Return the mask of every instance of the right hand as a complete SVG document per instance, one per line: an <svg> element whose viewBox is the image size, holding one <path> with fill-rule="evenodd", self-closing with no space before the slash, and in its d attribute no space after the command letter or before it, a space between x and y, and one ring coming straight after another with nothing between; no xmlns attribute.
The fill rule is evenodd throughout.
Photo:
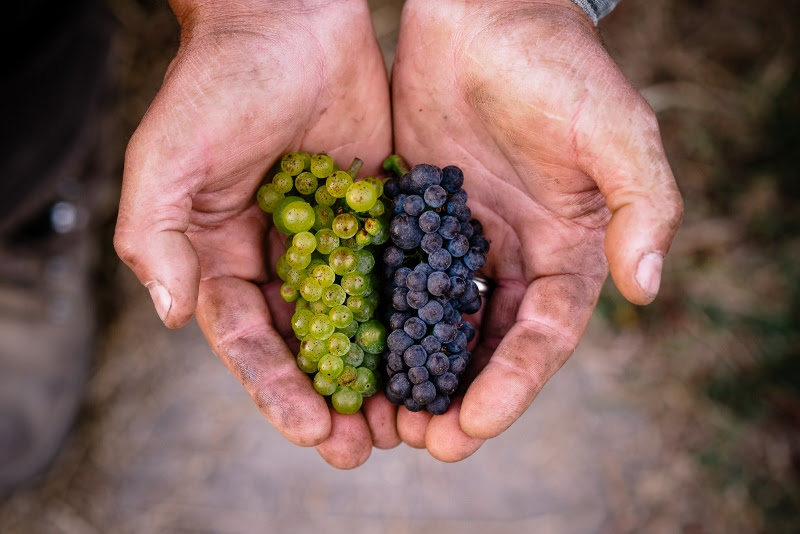
<svg viewBox="0 0 800 534"><path fill-rule="evenodd" d="M364 173L376 172L392 145L387 74L374 34L368 8L363 0L316 2L224 2L189 0L171 1L182 30L180 49L169 67L162 86L128 145L115 243L118 254L149 289L162 322L172 329L186 324L194 314L212 349L243 385L267 419L293 444L315 446L328 463L343 469L365 462L373 446L390 447L400 442L394 427L394 409L381 394L369 399L362 412L346 416L331 410L296 364L287 342L294 340L289 321L293 309L280 299L273 267L283 245L283 239L254 202L254 195L268 168L283 154L292 150L325 151L344 166L357 156L365 161Z"/></svg>

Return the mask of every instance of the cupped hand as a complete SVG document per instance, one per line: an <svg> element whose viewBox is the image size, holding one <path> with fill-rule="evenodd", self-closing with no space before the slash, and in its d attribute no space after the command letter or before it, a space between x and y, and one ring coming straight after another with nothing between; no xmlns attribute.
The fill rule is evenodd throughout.
<svg viewBox="0 0 800 534"><path fill-rule="evenodd" d="M265 417L292 443L315 447L330 464L344 468L355 467L368 459L372 446L389 447L398 444L393 409L381 395L366 403L363 413L344 416L331 410L296 363L287 342L294 337L288 322L293 310L278 297L279 281L271 269L282 250L283 239L254 202L254 194L269 167L284 153L300 149L327 152L346 165L355 155L365 160L365 172L376 171L383 157L392 150L388 82L366 4L361 0L317 2L227 2L175 0L171 4L181 26L181 44L158 93L130 141L126 154L121 201L115 239L116 251L149 290L161 320L169 327L182 327L194 314L212 349L242 383Z"/></svg>
<svg viewBox="0 0 800 534"><path fill-rule="evenodd" d="M404 10L392 80L395 149L411 163L458 164L464 171L473 215L480 220L491 243L488 262L480 274L495 281L495 289L475 319L479 326L473 348L477 375L460 401L439 417L399 408L396 425L402 439L413 447L425 447L437 458L452 462L469 456L487 439L502 433L527 409L543 386L572 354L590 318L609 270L621 293L634 304L648 304L658 293L663 260L682 218L682 202L666 158L654 113L605 51L588 16L570 0L497 1L493 2L408 0Z"/></svg>

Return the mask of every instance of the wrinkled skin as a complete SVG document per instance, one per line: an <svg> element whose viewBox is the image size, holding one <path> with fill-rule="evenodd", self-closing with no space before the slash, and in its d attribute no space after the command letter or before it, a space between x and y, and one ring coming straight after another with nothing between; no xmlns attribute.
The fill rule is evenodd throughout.
<svg viewBox="0 0 800 534"><path fill-rule="evenodd" d="M573 352L594 309L609 269L620 292L634 304L648 304L658 291L662 263L682 217L682 202L665 156L654 114L605 52L587 15L569 0L488 2L411 0L406 3L392 78L395 149L412 163L459 164L464 171L473 215L481 221L492 248L482 274L497 284L477 319L479 326L473 367L483 368L463 396L441 417L399 408L396 426L402 439L413 447L426 448L440 460L456 461L471 455L484 441L505 431L530 405L536 395Z"/></svg>
<svg viewBox="0 0 800 534"><path fill-rule="evenodd" d="M330 464L347 469L363 463L374 446L390 447L399 443L394 424L395 409L381 396L368 400L362 413L344 416L330 409L306 375L297 368L289 342L294 341L289 322L293 309L278 297L279 279L264 266L274 266L284 240L254 203L254 194L268 168L283 154L296 149L325 150L346 166L356 155L365 161L364 172L377 172L382 159L392 150L388 81L367 8L362 1L251 3L177 0L171 4L182 27L181 46L164 79L163 85L131 140L127 149L115 246L119 255L151 292L159 315L168 327L182 327L194 315L215 353L241 382L267 419L287 438L298 445L314 446Z"/></svg>
<svg viewBox="0 0 800 534"><path fill-rule="evenodd" d="M447 414L435 417L392 407L381 394L366 399L363 412L347 416L332 412L294 362L290 319L292 307L278 298L276 277L264 267L274 265L284 241L253 202L253 195L267 169L286 151L326 149L342 163L357 155L366 161L365 173L373 172L392 149L388 85L365 2L350 0L327 2L217 2L213 0L175 0L172 4L182 28L181 47L154 102L128 145L115 245L120 256L149 289L163 322L174 329L195 315L213 350L245 387L268 420L293 443L316 448L335 467L352 468L366 461L373 446L389 448L403 440L449 462L470 456L484 440L500 434L524 412L543 385L572 353L594 308L609 268L620 291L634 303L647 304L657 294L661 263L681 219L682 203L664 155L654 115L602 48L588 17L568 0L493 3L408 0L405 7L393 79L395 150L413 163L459 164L465 170L471 207L493 245L483 274L498 285L477 319L480 328L473 367L484 369Z"/></svg>

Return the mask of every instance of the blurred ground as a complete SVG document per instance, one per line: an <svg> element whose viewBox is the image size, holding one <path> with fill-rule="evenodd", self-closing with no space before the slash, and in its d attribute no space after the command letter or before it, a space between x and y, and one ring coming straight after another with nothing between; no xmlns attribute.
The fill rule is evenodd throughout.
<svg viewBox="0 0 800 534"><path fill-rule="evenodd" d="M110 283L103 302L113 301L79 423L49 474L0 502L0 531L7 533L63 533L417 532L594 532L791 533L800 529L798 470L800 466L800 368L798 336L800 253L797 174L790 159L799 139L797 3L772 0L753 5L727 0L625 0L600 24L608 50L658 113L668 154L686 203L686 221L669 256L660 297L647 309L627 305L609 283L580 349L544 390L531 409L510 430L461 463L443 464L408 446L374 453L363 467L344 473L327 466L313 449L294 448L266 424L239 385L211 353L194 323L176 332L162 328L145 291L117 261L106 238L104 256ZM123 30L116 50L123 97L115 113L129 136L153 96L177 42L175 23L163 2L114 0L111 4ZM401 1L373 1L376 29L390 63Z"/></svg>

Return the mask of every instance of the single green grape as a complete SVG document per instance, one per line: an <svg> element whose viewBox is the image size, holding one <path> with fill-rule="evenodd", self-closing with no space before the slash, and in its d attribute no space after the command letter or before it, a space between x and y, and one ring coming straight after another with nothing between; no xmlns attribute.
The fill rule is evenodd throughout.
<svg viewBox="0 0 800 534"><path fill-rule="evenodd" d="M295 179L294 184L298 192L304 195L311 195L317 190L318 184L317 178L310 172L301 172Z"/></svg>
<svg viewBox="0 0 800 534"><path fill-rule="evenodd" d="M346 355L350 349L351 342L349 338L343 334L335 331L327 340L327 344L328 352L340 357Z"/></svg>
<svg viewBox="0 0 800 534"><path fill-rule="evenodd" d="M282 281L286 281L288 272L291 268L286 261L285 255L281 255L276 262L276 273Z"/></svg>
<svg viewBox="0 0 800 534"><path fill-rule="evenodd" d="M361 347L356 343L351 343L349 351L343 357L344 362L355 367L359 367L365 359L365 353Z"/></svg>
<svg viewBox="0 0 800 534"><path fill-rule="evenodd" d="M345 290L338 284L335 283L323 289L322 302L326 305L332 308L338 305L342 305L345 301L347 297Z"/></svg>
<svg viewBox="0 0 800 534"><path fill-rule="evenodd" d="M292 176L296 176L304 170L305 166L305 159L302 153L292 152L293 153L288 153L283 156L281 162L281 170Z"/></svg>
<svg viewBox="0 0 800 534"><path fill-rule="evenodd" d="M356 342L368 353L378 354L384 351L386 347L386 328L377 320L370 320L361 324L356 335Z"/></svg>
<svg viewBox="0 0 800 534"><path fill-rule="evenodd" d="M329 316L335 328L346 328L353 320L353 312L346 306L339 304L331 308L329 312Z"/></svg>
<svg viewBox="0 0 800 534"><path fill-rule="evenodd" d="M334 409L338 412L344 414L352 414L359 410L363 402L362 395L358 392L346 386L339 386L336 391L332 394L331 398Z"/></svg>
<svg viewBox="0 0 800 534"><path fill-rule="evenodd" d="M344 364L342 358L329 353L327 353L320 358L318 364L319 372L331 379L337 379L344 369Z"/></svg>
<svg viewBox="0 0 800 534"><path fill-rule="evenodd" d="M286 282L281 285L280 291L280 295L283 300L287 302L294 302L299 297L299 293L297 289L293 287Z"/></svg>
<svg viewBox="0 0 800 534"><path fill-rule="evenodd" d="M368 273L372 271L375 265L375 260L374 256L370 251L365 249L361 249L356 252L357 258L357 266L356 270L362 273Z"/></svg>
<svg viewBox="0 0 800 534"><path fill-rule="evenodd" d="M320 394L324 396L329 396L333 394L338 386L337 380L330 378L321 372L317 372L314 377L313 381L314 389Z"/></svg>
<svg viewBox="0 0 800 534"><path fill-rule="evenodd" d="M301 340L309 334L309 325L313 315L308 309L301 309L300 310L296 310L291 319L292 328L296 336Z"/></svg>
<svg viewBox="0 0 800 534"><path fill-rule="evenodd" d="M342 372L339 376L337 381L340 386L351 386L356 379L358 374L357 369L353 366L345 364Z"/></svg>
<svg viewBox="0 0 800 534"><path fill-rule="evenodd" d="M320 205L329 207L334 205L337 199L328 192L327 187L318 187L315 193L315 198L316 202Z"/></svg>
<svg viewBox="0 0 800 534"><path fill-rule="evenodd" d="M298 366L303 372L308 373L313 373L317 372L318 368L318 362L310 359L301 353L296 356L296 361Z"/></svg>
<svg viewBox="0 0 800 534"><path fill-rule="evenodd" d="M367 305L366 297L352 295L347 297L346 306L353 312L354 316L359 313L363 311Z"/></svg>
<svg viewBox="0 0 800 534"><path fill-rule="evenodd" d="M381 360L381 356L378 354L364 353L364 357L362 363L361 361L361 366L369 369L373 371L373 374L378 368L378 366ZM351 342L351 347L354 345L359 346L356 344Z"/></svg>
<svg viewBox="0 0 800 534"><path fill-rule="evenodd" d="M309 302L314 302L320 300L322 295L322 287L316 279L312 277L306 277L301 283L299 290L300 295Z"/></svg>
<svg viewBox="0 0 800 534"><path fill-rule="evenodd" d="M311 263L311 254L302 254L295 246L291 246L285 253L285 258L287 263L292 269L299 270L305 269Z"/></svg>
<svg viewBox="0 0 800 534"><path fill-rule="evenodd" d="M311 232L305 231L294 235L292 238L292 245L302 254L312 254L316 248L316 238Z"/></svg>
<svg viewBox="0 0 800 534"><path fill-rule="evenodd" d="M367 287L368 279L364 274L358 271L353 271L342 276L340 284L348 295L362 295Z"/></svg>
<svg viewBox="0 0 800 534"><path fill-rule="evenodd" d="M376 305L368 297L362 296L358 297L354 296L350 298L359 298L363 299L361 309L354 311L354 319L361 323L369 321L373 316L376 310Z"/></svg>
<svg viewBox="0 0 800 534"><path fill-rule="evenodd" d="M297 233L306 231L312 228L315 221L315 212L309 203L303 200L299 200L288 204L283 210L281 214L281 220L285 228L291 233Z"/></svg>
<svg viewBox="0 0 800 534"><path fill-rule="evenodd" d="M364 181L371 184L374 188L378 199L383 195L384 185L384 181L380 178L372 176L364 178Z"/></svg>
<svg viewBox="0 0 800 534"><path fill-rule="evenodd" d="M377 218L372 217L364 220L364 228L370 235L374 236L383 230L384 226L383 222Z"/></svg>
<svg viewBox="0 0 800 534"><path fill-rule="evenodd" d="M333 284L336 276L332 268L326 263L321 263L310 270L310 276L317 280L321 288L324 289Z"/></svg>
<svg viewBox="0 0 800 534"><path fill-rule="evenodd" d="M326 178L334 172L334 161L330 156L324 153L318 153L311 156L310 171L316 178Z"/></svg>
<svg viewBox="0 0 800 534"><path fill-rule="evenodd" d="M272 184L265 184L260 187L256 196L259 207L266 213L273 213L280 202L280 201L284 199L284 194L280 191Z"/></svg>
<svg viewBox="0 0 800 534"><path fill-rule="evenodd" d="M377 309L379 302L379 293L371 291L371 287L373 283L370 277L370 289L369 294L365 293L362 297L364 297L367 302L373 309Z"/></svg>
<svg viewBox="0 0 800 534"><path fill-rule="evenodd" d="M337 331L343 333L349 338L353 338L358 330L359 322L354 319L346 326L341 328L337 328Z"/></svg>
<svg viewBox="0 0 800 534"><path fill-rule="evenodd" d="M378 246L382 245L388 241L390 237L390 233L386 225L383 226L385 227L378 232L378 233L373 236L373 240L372 244Z"/></svg>
<svg viewBox="0 0 800 534"><path fill-rule="evenodd" d="M288 193L292 190L294 183L293 177L289 174L283 171L280 171L273 176L272 183L278 191L284 194Z"/></svg>
<svg viewBox="0 0 800 534"><path fill-rule="evenodd" d="M302 282L308 275L307 271L303 269L298 269L290 268L286 274L286 283L290 286L298 290Z"/></svg>
<svg viewBox="0 0 800 534"><path fill-rule="evenodd" d="M345 197L347 203L350 208L357 212L366 212L374 206L378 198L375 188L372 184L367 181L363 180L351 184L348 188Z"/></svg>
<svg viewBox="0 0 800 534"><path fill-rule="evenodd" d="M381 217L385 212L385 205L379 198L375 204L367 213L372 217Z"/></svg>
<svg viewBox="0 0 800 534"><path fill-rule="evenodd" d="M294 196L286 196L280 200L273 211L273 223L278 230L284 234L289 234L293 233L288 230L284 224L282 216L287 206L292 203L298 201L303 201L302 197Z"/></svg>
<svg viewBox="0 0 800 534"><path fill-rule="evenodd" d="M322 300L316 300L318 301L309 302L309 310L316 315L321 314L326 315L330 312L330 307L325 304Z"/></svg>
<svg viewBox="0 0 800 534"><path fill-rule="evenodd" d="M373 308L377 308L378 303L377 298L378 294L373 291L375 281L375 277L371 275L367 274L365 277L365 283L363 291L362 296L367 297L372 297L374 294L376 298L376 302L372 304Z"/></svg>
<svg viewBox="0 0 800 534"><path fill-rule="evenodd" d="M314 206L315 221L312 227L315 230L319 230L325 228L331 228L335 216L333 211L330 206L318 205Z"/></svg>
<svg viewBox="0 0 800 534"><path fill-rule="evenodd" d="M308 152L304 151L298 151L297 154L302 158L304 166L303 169L307 171L310 167L311 160L311 156Z"/></svg>
<svg viewBox="0 0 800 534"><path fill-rule="evenodd" d="M334 233L340 238L345 239L355 236L359 228L359 221L352 213L343 213L338 215L333 219L331 227Z"/></svg>
<svg viewBox="0 0 800 534"><path fill-rule="evenodd" d="M302 354L309 359L317 362L321 357L327 353L327 344L325 340L320 340L309 334L302 339L300 345L299 353Z"/></svg>
<svg viewBox="0 0 800 534"><path fill-rule="evenodd" d="M358 264L358 258L356 252L349 248L339 246L330 252L328 263L337 275L341 276L355 270Z"/></svg>
<svg viewBox="0 0 800 534"><path fill-rule="evenodd" d="M340 245L340 238L330 229L325 228L317 231L315 235L317 243L317 251L323 254L329 254Z"/></svg>
<svg viewBox="0 0 800 534"><path fill-rule="evenodd" d="M359 367L357 370L357 375L354 381L349 385L352 389L360 393L365 397L371 396L373 394L377 391L377 381L373 371L366 367Z"/></svg>
<svg viewBox="0 0 800 534"><path fill-rule="evenodd" d="M358 243L355 236L348 238L340 240L340 246L353 250L354 252L363 249Z"/></svg>
<svg viewBox="0 0 800 534"><path fill-rule="evenodd" d="M335 328L328 315L326 314L315 314L309 324L309 333L317 339L326 340L334 333Z"/></svg>
<svg viewBox="0 0 800 534"><path fill-rule="evenodd" d="M312 259L309 265L306 269L310 272L315 268L320 265L328 265L327 260L319 255L317 254L312 254Z"/></svg>
<svg viewBox="0 0 800 534"><path fill-rule="evenodd" d="M364 247L369 245L372 243L373 237L367 232L365 228L360 228L355 236L356 244L360 247Z"/></svg>
<svg viewBox="0 0 800 534"><path fill-rule="evenodd" d="M301 297L295 302L295 311L306 310L309 308L309 304L306 300Z"/></svg>
<svg viewBox="0 0 800 534"><path fill-rule="evenodd" d="M326 187L329 194L335 198L345 198L348 189L353 182L352 176L344 171L336 171L327 178Z"/></svg>

